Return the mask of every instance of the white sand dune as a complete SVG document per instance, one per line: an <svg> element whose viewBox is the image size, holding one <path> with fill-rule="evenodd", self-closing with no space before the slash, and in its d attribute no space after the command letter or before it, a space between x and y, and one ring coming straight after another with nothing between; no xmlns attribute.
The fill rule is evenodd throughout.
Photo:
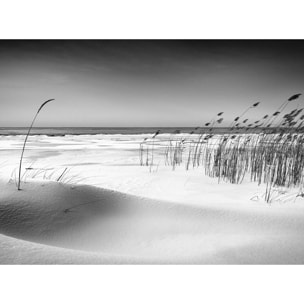
<svg viewBox="0 0 304 304"><path fill-rule="evenodd" d="M31 182L24 184L23 191L17 191L14 183L0 183L0 264L94 264L139 263L148 264L152 263L197 264L304 264L304 215L302 206L290 208L286 206L272 209L265 204L252 205L246 204L237 208L224 208L216 204L190 205L149 199L91 186L74 186L51 182Z"/></svg>
<svg viewBox="0 0 304 304"><path fill-rule="evenodd" d="M270 206L263 201L264 185L259 186L247 179L240 185L222 182L205 176L201 167L186 171L183 166L174 169L165 165L161 148L155 145L155 165L150 172L148 167L139 167L138 146L143 139L142 135L109 135L52 137L42 136L31 136L26 151L23 166L25 184L22 191L17 191L13 182L18 164L24 136L0 136L0 264L113 264L117 263L128 264L173 263L178 264L304 264L304 199L296 196L298 189L290 189L284 194L279 194ZM47 175L54 172L53 181L66 169L70 169L64 184L49 181ZM35 178L31 175L42 167L42 173ZM71 186L70 182L84 184ZM258 201L250 200L257 195ZM25 171L30 166L33 170Z"/></svg>

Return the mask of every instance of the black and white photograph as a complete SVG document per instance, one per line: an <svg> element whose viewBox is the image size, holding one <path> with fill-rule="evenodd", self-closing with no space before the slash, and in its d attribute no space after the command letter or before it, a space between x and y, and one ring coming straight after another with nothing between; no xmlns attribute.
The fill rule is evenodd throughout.
<svg viewBox="0 0 304 304"><path fill-rule="evenodd" d="M304 62L303 5L300 0L241 1L167 0L142 1L138 0L37 1L2 1L1 2L0 37L0 302L5 304L102 303L162 304L275 303L303 304L302 280L304 261Z"/></svg>
<svg viewBox="0 0 304 304"><path fill-rule="evenodd" d="M0 44L1 84L0 172L1 176L0 213L0 264L304 264L304 150L304 105L303 94L304 41L285 40L32 40L1 40Z"/></svg>

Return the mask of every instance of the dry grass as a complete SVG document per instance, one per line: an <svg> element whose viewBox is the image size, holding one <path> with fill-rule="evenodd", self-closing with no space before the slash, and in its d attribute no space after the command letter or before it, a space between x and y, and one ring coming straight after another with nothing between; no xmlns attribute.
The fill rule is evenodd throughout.
<svg viewBox="0 0 304 304"><path fill-rule="evenodd" d="M31 124L29 128L23 144L22 152L21 154L19 166L18 180L17 189L20 190L21 190L21 178L22 162L25 149L28 138L30 134L32 128L37 117L39 113L46 104L54 100L55 99L50 99L42 103L34 117Z"/></svg>
<svg viewBox="0 0 304 304"><path fill-rule="evenodd" d="M304 162L304 116L301 109L297 108L287 113L283 112L289 104L299 98L301 94L297 94L284 101L280 107L271 114L264 114L260 119L248 124L249 119L243 116L250 110L259 106L258 102L249 107L233 120L225 134L218 134L216 129L223 121L223 111L219 113L202 127L196 127L188 136L183 138L174 134L169 140L159 140L158 145L164 147L165 164L170 166L174 169L184 163L186 169L198 167L202 167L205 174L218 180L238 184L243 182L246 175L251 181L266 185L265 200L269 203L275 187L297 187L302 190L303 184ZM150 165L154 160L154 153L155 135L150 139L146 139L140 145L141 165Z"/></svg>
<svg viewBox="0 0 304 304"><path fill-rule="evenodd" d="M83 182L86 178L82 178L77 174L73 173L71 167L59 168L56 169L47 167L39 168L35 168L32 164L26 168L23 173L21 178L25 184L28 179L33 179L51 181L67 184L77 184ZM11 174L10 182L14 182L18 186L17 169L14 169Z"/></svg>

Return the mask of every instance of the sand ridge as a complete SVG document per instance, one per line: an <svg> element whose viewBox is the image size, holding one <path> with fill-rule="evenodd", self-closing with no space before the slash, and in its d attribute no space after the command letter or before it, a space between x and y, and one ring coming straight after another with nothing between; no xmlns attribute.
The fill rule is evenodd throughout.
<svg viewBox="0 0 304 304"><path fill-rule="evenodd" d="M36 182L32 181L23 185L23 191L17 191L13 183L1 183L0 206L0 223L1 263L54 263L65 264L74 262L82 264L97 263L111 264L122 263L148 264L152 263L161 264L217 264L304 263L304 241L302 237L304 229L303 213L290 208L273 208L248 206L240 209L223 209L216 206L205 205L200 207L144 198L115 191L89 186L75 186L52 182Z"/></svg>

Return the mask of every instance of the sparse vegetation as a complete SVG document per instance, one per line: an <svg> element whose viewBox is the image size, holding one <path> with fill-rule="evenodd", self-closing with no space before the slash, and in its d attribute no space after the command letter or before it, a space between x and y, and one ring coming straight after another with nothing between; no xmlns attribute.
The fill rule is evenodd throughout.
<svg viewBox="0 0 304 304"><path fill-rule="evenodd" d="M219 112L216 116L202 127L197 127L186 137L172 135L170 139L159 140L159 146L164 146L165 164L170 166L174 169L184 162L187 170L191 167L202 167L205 174L218 180L238 184L243 182L246 175L251 181L266 185L265 200L270 202L274 187L298 187L302 189L303 185L304 163L304 121L303 108L296 108L287 113L283 113L288 105L299 98L301 94L295 94L289 98L276 110L271 114L264 114L262 118L250 123L248 118L244 117L247 112L261 104L257 102L243 111L240 115L236 117L223 134L218 134L216 128L224 121L223 112ZM150 139L146 138L140 147L140 165L153 165L154 141L156 134ZM152 152L149 150L152 142Z"/></svg>
<svg viewBox="0 0 304 304"><path fill-rule="evenodd" d="M21 179L25 182L29 179L35 179L53 181L60 183L71 184L76 184L82 182L85 178L81 178L78 174L72 173L72 167L58 168L59 169L45 167L43 168L37 168L33 167L33 164L26 168L25 169L25 170L21 177ZM18 185L18 180L16 172L17 172L17 169L14 169L11 174L10 181L11 182L15 182L16 186Z"/></svg>
<svg viewBox="0 0 304 304"><path fill-rule="evenodd" d="M21 190L21 178L22 162L25 149L28 138L30 134L32 128L37 117L39 113L46 104L54 100L55 99L50 99L42 103L42 104L39 108L33 119L31 124L29 128L26 136L24 142L20 159L19 167L18 180L17 189L20 190Z"/></svg>

